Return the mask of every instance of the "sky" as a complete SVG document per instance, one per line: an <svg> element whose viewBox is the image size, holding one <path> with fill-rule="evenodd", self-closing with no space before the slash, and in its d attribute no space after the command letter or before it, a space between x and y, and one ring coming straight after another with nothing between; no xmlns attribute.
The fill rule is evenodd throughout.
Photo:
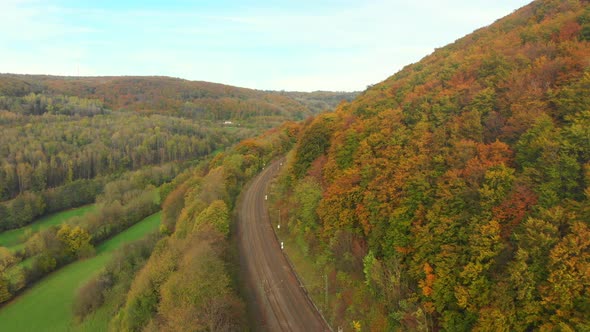
<svg viewBox="0 0 590 332"><path fill-rule="evenodd" d="M264 90L310 91L320 90L343 91L357 91L384 80L408 64L416 62L433 51L528 4L531 0L299 0L295 1L229 0L204 1L200 0L137 1L109 0L0 0L0 73L39 74L74 76L157 75L213 82Z"/></svg>

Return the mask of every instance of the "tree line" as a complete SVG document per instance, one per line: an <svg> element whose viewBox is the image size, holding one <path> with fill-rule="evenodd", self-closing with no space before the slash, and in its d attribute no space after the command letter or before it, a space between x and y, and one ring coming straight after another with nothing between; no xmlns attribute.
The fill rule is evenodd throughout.
<svg viewBox="0 0 590 332"><path fill-rule="evenodd" d="M28 115L42 115L46 113L55 115L84 116L92 116L108 112L100 100L92 99L80 98L76 96L70 96L62 95L50 96L42 94L31 93L25 96L0 95L0 110L6 110L17 114Z"/></svg>
<svg viewBox="0 0 590 332"><path fill-rule="evenodd" d="M2 125L3 139L0 143L0 199L6 200L27 191L38 191L59 186L80 179L92 179L96 177L140 168L140 167L168 162L196 159L230 143L243 133L238 132L230 133L220 128L213 128L202 123L170 117L156 115L147 116L117 113L86 118L59 116L26 117L26 125Z"/></svg>
<svg viewBox="0 0 590 332"><path fill-rule="evenodd" d="M51 272L78 259L88 258L94 254L96 246L109 238L159 210L159 201L155 185L160 185L164 181L170 180L173 176L164 179L158 172L148 171L137 171L128 173L125 177L107 183L101 193L96 199L96 210L83 216L75 217L60 225L50 227L42 231L31 234L24 244L25 248L12 252L0 246L1 263L0 270L0 303L7 301L24 289ZM21 264L28 259L32 260L30 264Z"/></svg>
<svg viewBox="0 0 590 332"><path fill-rule="evenodd" d="M105 191L105 183L108 189L110 182L119 177L131 177L134 182L140 181L142 185L151 185L158 186L172 179L181 169L181 165L169 163L159 166L145 167L139 170L118 175L101 176L93 179L81 179L72 181L61 186L40 191L28 191L11 200L0 202L0 231L23 227L44 215L95 202L97 196Z"/></svg>

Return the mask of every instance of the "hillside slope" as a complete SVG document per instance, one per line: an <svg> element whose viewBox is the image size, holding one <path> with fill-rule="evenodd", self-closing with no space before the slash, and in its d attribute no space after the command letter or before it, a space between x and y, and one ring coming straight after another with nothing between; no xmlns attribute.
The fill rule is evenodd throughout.
<svg viewBox="0 0 590 332"><path fill-rule="evenodd" d="M375 330L399 329L464 331L590 330L590 80L590 7L588 1L541 0L531 3L516 12L439 50L362 93L356 100L309 122L301 135L290 162L292 170L282 178L282 191L292 194L281 202L281 211L291 211L288 228L304 251L319 261L330 278L331 296L330 320L337 326L352 326Z"/></svg>

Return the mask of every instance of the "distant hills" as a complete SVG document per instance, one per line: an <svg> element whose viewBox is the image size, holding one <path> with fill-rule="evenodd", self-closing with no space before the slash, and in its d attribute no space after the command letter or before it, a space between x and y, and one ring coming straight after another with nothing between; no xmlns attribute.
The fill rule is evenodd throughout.
<svg viewBox="0 0 590 332"><path fill-rule="evenodd" d="M75 96L81 98L98 100L111 110L128 110L146 113L165 113L169 115L214 120L247 120L253 117L265 117L272 120L302 119L313 114L333 108L343 100L351 100L359 93L329 92L278 92L262 91L200 81L191 81L168 77L64 77L54 76L2 74L0 78L0 95L21 97L33 93L37 94Z"/></svg>

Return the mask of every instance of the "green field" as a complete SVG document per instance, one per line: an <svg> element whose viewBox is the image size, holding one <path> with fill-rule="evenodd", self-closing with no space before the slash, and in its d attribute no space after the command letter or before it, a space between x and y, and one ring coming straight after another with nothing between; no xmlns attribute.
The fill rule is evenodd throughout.
<svg viewBox="0 0 590 332"><path fill-rule="evenodd" d="M27 232L36 232L47 228L51 226L58 225L70 218L83 215L95 209L95 205L88 205L77 208L71 209L46 216L37 220L31 224L21 228L6 231L0 234L0 245L8 248L14 251L23 246L24 237Z"/></svg>
<svg viewBox="0 0 590 332"><path fill-rule="evenodd" d="M72 305L76 291L81 285L98 272L110 259L114 251L124 244L141 238L150 232L158 229L160 222L160 213L156 213L103 243L97 247L96 256L88 259L70 264L46 277L24 293L0 309L0 331L69 331L74 329L73 324ZM105 330L107 322L95 322L91 325L93 330Z"/></svg>

